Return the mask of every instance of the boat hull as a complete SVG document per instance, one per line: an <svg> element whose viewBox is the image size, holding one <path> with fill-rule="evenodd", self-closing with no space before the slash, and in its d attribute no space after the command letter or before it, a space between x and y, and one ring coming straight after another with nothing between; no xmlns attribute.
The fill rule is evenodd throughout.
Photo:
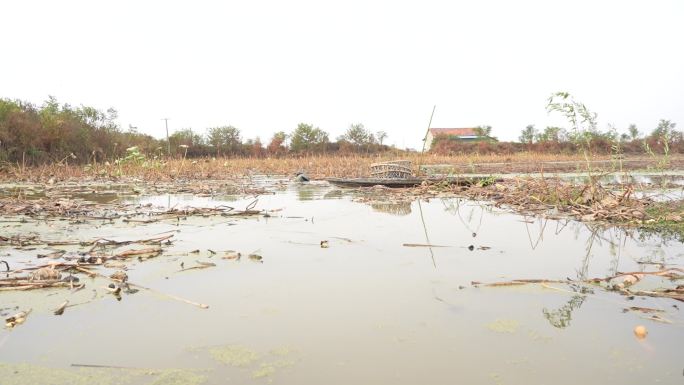
<svg viewBox="0 0 684 385"><path fill-rule="evenodd" d="M497 181L497 180L490 177L450 177L446 178L399 178L395 179L391 178L330 178L326 180L335 186L353 188L364 187L370 187L378 185L393 188L407 188L419 186L424 182L435 183L444 183L452 185L468 186L479 183L485 185Z"/></svg>

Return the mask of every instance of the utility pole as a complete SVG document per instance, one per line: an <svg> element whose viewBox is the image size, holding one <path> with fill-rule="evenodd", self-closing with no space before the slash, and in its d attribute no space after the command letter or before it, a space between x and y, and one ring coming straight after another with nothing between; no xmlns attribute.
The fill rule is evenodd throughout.
<svg viewBox="0 0 684 385"><path fill-rule="evenodd" d="M163 118L162 120L166 121L165 122L166 131L167 147L167 153L170 158L170 147L169 135L168 126L168 122L169 118Z"/></svg>
<svg viewBox="0 0 684 385"><path fill-rule="evenodd" d="M424 153L427 142L426 143L430 130L432 121L436 107L436 105L434 105L433 108L430 118L429 122L423 141L423 145L421 153L422 154Z"/></svg>
<svg viewBox="0 0 684 385"><path fill-rule="evenodd" d="M430 131L431 125L436 107L434 104L433 108L428 125L423 141L423 145L422 147L420 159L420 163L417 168L417 173L420 174L422 164L424 159L425 149ZM433 262L434 264L434 259Z"/></svg>

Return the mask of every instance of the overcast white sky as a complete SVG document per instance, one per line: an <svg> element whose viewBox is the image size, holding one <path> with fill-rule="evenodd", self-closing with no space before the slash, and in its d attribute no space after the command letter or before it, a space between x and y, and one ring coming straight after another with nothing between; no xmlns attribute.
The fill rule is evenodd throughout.
<svg viewBox="0 0 684 385"><path fill-rule="evenodd" d="M138 126L140 131L161 137L164 133L163 117L169 117L171 131L190 127L203 132L206 127L229 124L240 128L245 138L259 137L266 142L276 130L292 131L299 122L309 122L329 132L333 140L352 123L361 122L371 131L385 130L395 145L420 148L433 104L437 107L432 127L464 127L485 124L493 126L493 134L502 139L515 139L528 123L541 128L554 122L544 111L546 99L553 91L567 90L599 115L601 129L611 122L623 131L630 122L649 132L660 118L672 119L684 128L684 1L586 1L347 1L108 1L4 1L0 13L0 96L40 102L52 95L65 102L119 110L121 127Z"/></svg>

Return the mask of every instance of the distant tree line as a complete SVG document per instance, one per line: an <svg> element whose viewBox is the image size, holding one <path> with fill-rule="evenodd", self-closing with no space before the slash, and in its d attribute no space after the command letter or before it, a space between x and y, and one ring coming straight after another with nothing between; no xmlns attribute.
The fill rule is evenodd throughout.
<svg viewBox="0 0 684 385"><path fill-rule="evenodd" d="M256 157L271 156L304 155L328 153L348 154L357 153L376 153L391 150L383 141L387 138L387 134L383 131L372 133L361 124L352 124L343 135L339 136L335 141L331 141L329 135L326 131L307 123L300 123L291 133L277 131L266 144L258 137L251 139L243 139L241 131L233 126L222 126L209 128L205 136L199 135L188 129L179 130L172 134L169 139L172 148L187 148L187 156L249 156Z"/></svg>
<svg viewBox="0 0 684 385"><path fill-rule="evenodd" d="M91 107L60 104L53 96L40 105L9 99L0 99L0 162L24 162L29 163L68 162L87 163L112 161L125 157L128 149L135 147L136 152L161 158L167 156L207 157L226 156L255 157L274 157L319 154L371 154L391 150L384 143L388 135L385 131L372 132L359 123L350 125L343 135L331 140L327 132L310 124L301 123L290 132L278 131L265 143L259 138L245 139L239 129L229 125L208 128L205 135L189 129L178 130L171 135L168 141L137 132L137 127L121 128L117 123L117 111L111 108L104 112ZM430 151L437 154L538 152L547 153L576 153L580 151L608 154L629 154L684 153L684 136L673 121L662 119L647 135L632 124L621 135L613 125L602 131L596 128L596 115L589 112L584 105L576 102L566 93L555 93L549 100L548 110L564 114L571 128L549 127L539 130L532 124L522 129L518 142L499 142L492 134L492 127L487 125L477 126L476 133L483 139L475 142L464 142L455 137L439 136L433 141ZM167 154L169 146L172 154Z"/></svg>
<svg viewBox="0 0 684 385"><path fill-rule="evenodd" d="M128 149L135 147L140 153L160 157L167 156L167 148L171 148L171 156L181 155L189 157L232 156L255 157L301 155L328 153L346 154L359 153L376 153L391 150L383 142L388 136L383 130L373 134L361 124L353 124L335 141L331 141L327 132L310 124L301 123L291 132L277 131L266 144L260 138L244 139L240 130L230 125L209 128L204 135L187 128L172 133L168 141L140 133L133 127L124 130L117 123L117 111L111 108L104 112L91 107L60 104L53 96L40 105L9 99L0 99L0 162L28 162L32 163L65 162L85 163L111 161L125 156Z"/></svg>
<svg viewBox="0 0 684 385"><path fill-rule="evenodd" d="M160 146L159 141L148 135L140 134L133 128L123 132L116 122L117 112L113 108L103 112L91 107L83 106L72 106L68 104L59 104L53 96L39 106L16 100L0 99L0 161L23 161L36 163L76 161L80 162L103 161L108 158L122 155L126 148L137 146L146 151L152 152Z"/></svg>
<svg viewBox="0 0 684 385"><path fill-rule="evenodd" d="M547 153L575 153L580 152L602 154L658 154L684 153L684 134L676 129L676 123L663 119L647 134L642 133L634 124L629 125L624 133L620 134L615 126L609 125L605 131L597 128L597 114L590 111L584 104L577 101L567 92L556 92L549 97L546 108L549 113L561 115L566 121L570 128L550 127L539 130L533 125L527 125L521 132L518 142L498 142L491 134L492 130L491 126L479 126L475 130L482 140L474 142L464 142L455 137L436 137L430 151L443 154L468 153L472 152L485 153L508 153L525 151Z"/></svg>
<svg viewBox="0 0 684 385"><path fill-rule="evenodd" d="M584 148L596 154L625 154L674 153L684 154L684 133L675 129L677 124L669 120L661 119L649 132L645 133L639 130L636 125L632 124L628 126L625 133L619 133L614 126L609 126L605 131L595 130L579 133L569 131L561 127L549 126L540 131L533 125L527 125L521 132L517 142L500 142L491 137L483 137L483 141L465 142L453 137L438 136L431 146L431 152L444 155L451 154L460 154L477 152L483 154L524 152L555 153L573 154Z"/></svg>

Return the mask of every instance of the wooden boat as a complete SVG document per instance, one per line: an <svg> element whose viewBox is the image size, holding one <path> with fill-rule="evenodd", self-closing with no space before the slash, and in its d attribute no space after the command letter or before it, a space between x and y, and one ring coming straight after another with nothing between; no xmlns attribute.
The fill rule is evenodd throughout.
<svg viewBox="0 0 684 385"><path fill-rule="evenodd" d="M352 188L365 187L370 187L378 185L393 188L402 188L415 187L420 185L424 182L435 183L444 183L452 185L469 186L475 184L487 185L502 180L497 178L480 176L472 177L465 177L439 177L421 178L417 177L401 178L330 178L326 180L335 186Z"/></svg>

